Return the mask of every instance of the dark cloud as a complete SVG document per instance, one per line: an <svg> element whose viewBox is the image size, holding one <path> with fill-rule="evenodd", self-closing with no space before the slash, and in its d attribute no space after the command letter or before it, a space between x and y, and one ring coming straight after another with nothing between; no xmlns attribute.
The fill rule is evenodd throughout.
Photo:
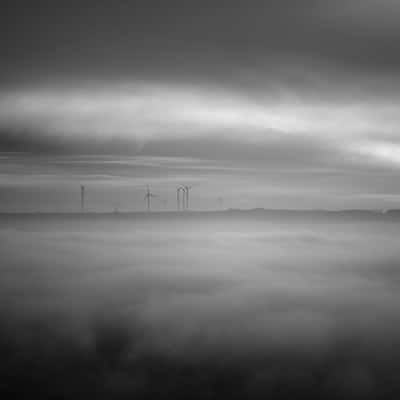
<svg viewBox="0 0 400 400"><path fill-rule="evenodd" d="M0 20L3 33L1 41L3 76L13 76L17 79L60 77L91 77L95 75L106 77L132 76L136 74L154 77L181 77L209 79L231 78L235 70L248 66L262 69L271 63L286 64L281 58L285 57L299 65L310 60L326 60L334 69L342 64L350 68L362 69L397 69L400 59L397 49L399 6L393 1L340 1L336 2L308 0L300 2L286 1L234 1L167 1L123 1L59 2L39 1L34 3L19 1L7 2Z"/></svg>

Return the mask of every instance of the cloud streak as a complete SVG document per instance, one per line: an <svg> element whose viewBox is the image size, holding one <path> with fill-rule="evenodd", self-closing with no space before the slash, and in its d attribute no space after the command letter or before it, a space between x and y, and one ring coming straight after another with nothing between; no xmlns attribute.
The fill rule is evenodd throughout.
<svg viewBox="0 0 400 400"><path fill-rule="evenodd" d="M23 141L27 139L52 143L64 140L71 141L79 147L79 142L89 141L102 142L121 140L134 145L163 140L186 140L200 138L232 141L236 140L253 145L267 145L272 142L291 145L289 140L311 142L326 142L326 147L356 154L360 152L376 159L397 164L397 155L388 157L380 151L371 151L373 144L371 138L379 138L384 147L386 137L394 137L400 126L399 107L396 99L381 101L345 101L341 104L321 100L317 102L285 88L285 96L267 95L262 98L243 92L234 92L215 88L146 83L140 82L133 84L103 86L89 85L83 88L58 88L19 90L0 93L0 127L7 137ZM396 147L391 152L397 154Z"/></svg>

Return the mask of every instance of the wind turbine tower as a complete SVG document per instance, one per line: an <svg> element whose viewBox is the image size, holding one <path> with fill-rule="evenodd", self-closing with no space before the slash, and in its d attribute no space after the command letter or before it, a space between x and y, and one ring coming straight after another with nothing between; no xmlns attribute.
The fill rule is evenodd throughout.
<svg viewBox="0 0 400 400"><path fill-rule="evenodd" d="M81 212L83 213L85 210L85 187L84 185L80 185L81 193Z"/></svg>
<svg viewBox="0 0 400 400"><path fill-rule="evenodd" d="M186 192L184 186L182 189L182 207L183 211L185 211L187 206L186 203Z"/></svg>
<svg viewBox="0 0 400 400"><path fill-rule="evenodd" d="M184 190L186 202L186 209L189 209L189 192L192 187L193 186L188 187L190 186L184 186Z"/></svg>
<svg viewBox="0 0 400 400"><path fill-rule="evenodd" d="M185 198L186 194L185 187L181 186L177 188L177 209L178 211L185 210Z"/></svg>
<svg viewBox="0 0 400 400"><path fill-rule="evenodd" d="M147 187L147 191L144 199L147 200L147 211L150 212L151 212L151 199L152 197L156 197L157 196L152 193L151 192L149 187Z"/></svg>

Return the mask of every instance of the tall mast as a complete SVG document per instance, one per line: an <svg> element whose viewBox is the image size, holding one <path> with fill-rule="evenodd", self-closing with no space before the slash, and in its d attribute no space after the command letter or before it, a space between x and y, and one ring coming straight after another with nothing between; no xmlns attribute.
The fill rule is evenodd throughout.
<svg viewBox="0 0 400 400"><path fill-rule="evenodd" d="M83 213L85 210L85 189L84 185L80 185L81 191L81 212Z"/></svg>

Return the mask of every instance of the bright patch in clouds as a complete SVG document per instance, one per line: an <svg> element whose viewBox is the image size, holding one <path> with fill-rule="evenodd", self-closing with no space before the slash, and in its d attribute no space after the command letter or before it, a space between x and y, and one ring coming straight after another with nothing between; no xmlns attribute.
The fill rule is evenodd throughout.
<svg viewBox="0 0 400 400"><path fill-rule="evenodd" d="M264 95L219 87L187 85L159 84L138 81L134 83L107 85L88 84L81 86L49 86L41 88L11 90L0 92L0 129L4 132L21 135L20 140L26 135L52 141L62 138L70 140L107 140L116 139L131 140L141 143L154 140L215 138L221 140L239 140L253 145L275 143L282 143L282 147L288 146L288 152L292 151L292 139L298 143L302 140L306 144L318 143L317 149L331 151L342 154L344 158L367 157L373 162L397 165L400 163L399 147L396 143L396 136L400 126L400 110L395 100L361 96L357 99L338 101L326 97L310 96L288 89L265 91ZM384 137L390 137L392 142L386 142Z"/></svg>
<svg viewBox="0 0 400 400"><path fill-rule="evenodd" d="M380 162L388 164L396 164L400 167L400 144L387 143L383 142L368 142L356 148L362 156L366 156Z"/></svg>
<svg viewBox="0 0 400 400"><path fill-rule="evenodd" d="M313 102L295 95L282 97L266 95L262 98L252 98L249 94L201 87L162 85L140 83L128 85L102 86L89 86L82 88L55 88L7 91L0 94L0 123L3 128L44 131L51 133L93 135L127 135L145 139L156 137L178 137L186 135L195 135L209 131L229 135L244 131L249 139L261 137L272 130L280 133L299 134L323 134L335 137L350 134L358 135L364 132L373 132L379 130L391 131L399 127L400 119L398 115L399 107L389 104L331 104L321 101Z"/></svg>

